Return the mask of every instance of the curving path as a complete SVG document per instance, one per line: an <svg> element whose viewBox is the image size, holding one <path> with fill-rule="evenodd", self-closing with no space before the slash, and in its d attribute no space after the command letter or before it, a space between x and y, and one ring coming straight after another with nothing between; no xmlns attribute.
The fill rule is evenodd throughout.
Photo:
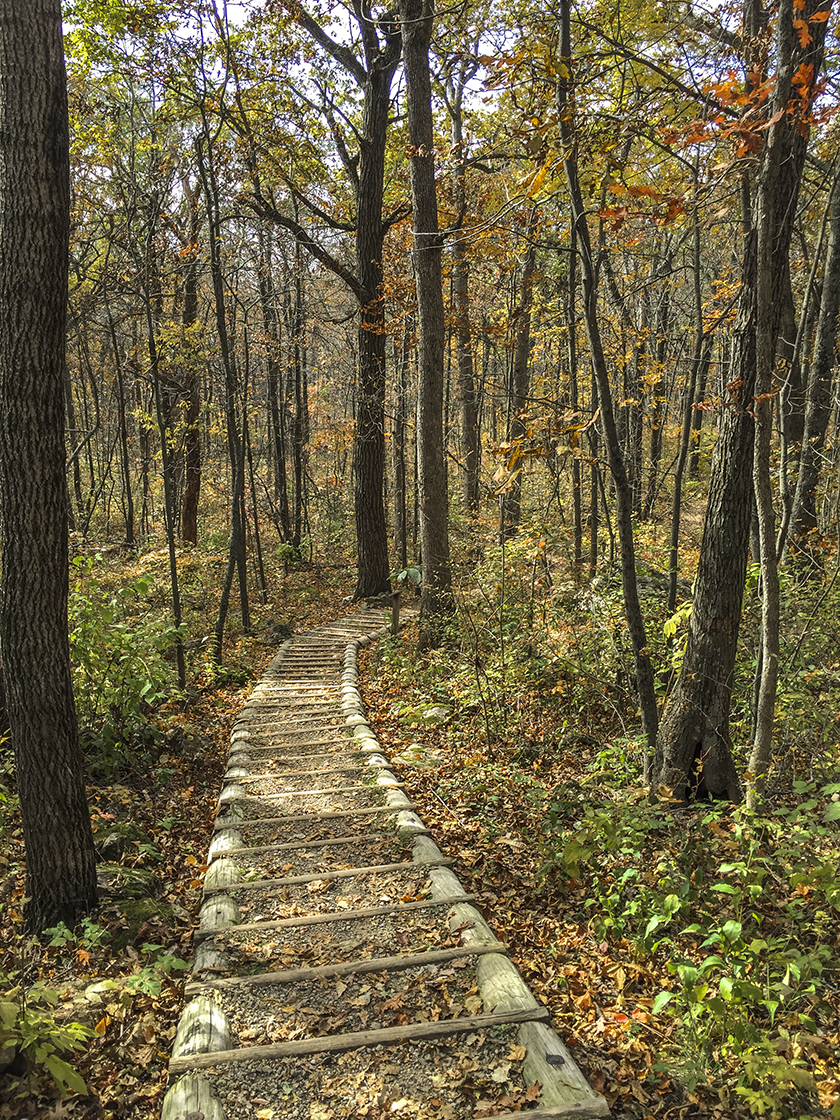
<svg viewBox="0 0 840 1120"><path fill-rule="evenodd" d="M356 679L357 649L384 634L381 610L368 607L284 643L233 726L229 761L208 859L189 997L174 1043L162 1120L381 1120L391 1116L430 1120L473 1120L487 1116L539 1120L609 1116L607 1103L593 1093L485 920L475 908L403 791L365 718Z"/></svg>

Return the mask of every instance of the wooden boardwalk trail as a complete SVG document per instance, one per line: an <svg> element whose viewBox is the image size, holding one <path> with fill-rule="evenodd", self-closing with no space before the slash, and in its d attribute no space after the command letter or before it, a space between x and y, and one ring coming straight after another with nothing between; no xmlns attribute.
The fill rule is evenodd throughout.
<svg viewBox="0 0 840 1120"><path fill-rule="evenodd" d="M609 1116L605 1100L593 1093L487 923L475 908L401 787L364 716L356 679L357 648L382 635L382 610L366 608L284 643L237 719L208 862L188 1000L174 1043L162 1120L378 1120L392 1116L431 1120L472 1120L486 1116L540 1120Z"/></svg>

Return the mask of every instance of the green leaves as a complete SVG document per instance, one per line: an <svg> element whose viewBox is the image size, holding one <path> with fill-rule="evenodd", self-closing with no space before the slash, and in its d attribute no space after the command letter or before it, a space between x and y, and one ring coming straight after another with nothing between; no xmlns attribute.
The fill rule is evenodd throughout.
<svg viewBox="0 0 840 1120"><path fill-rule="evenodd" d="M0 1046L11 1046L35 1064L47 1068L63 1098L69 1090L82 1095L88 1094L84 1081L72 1065L61 1056L83 1049L84 1045L95 1033L79 1022L56 1022L51 1009L59 1002L59 993L38 982L26 990L16 982L16 976L0 972Z"/></svg>
<svg viewBox="0 0 840 1120"><path fill-rule="evenodd" d="M133 734L127 727L144 728L149 710L173 693L176 679L174 669L163 656L176 638L175 628L163 624L151 607L153 580L149 574L142 573L130 583L107 594L94 575L97 560L77 556L72 563L78 574L69 601L69 634L75 699L83 735L99 749L94 763L107 769L118 766Z"/></svg>

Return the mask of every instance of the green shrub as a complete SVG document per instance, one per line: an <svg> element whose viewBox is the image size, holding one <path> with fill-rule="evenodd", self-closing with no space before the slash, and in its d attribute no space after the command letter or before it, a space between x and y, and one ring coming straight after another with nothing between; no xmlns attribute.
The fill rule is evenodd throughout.
<svg viewBox="0 0 840 1120"><path fill-rule="evenodd" d="M52 1010L59 1002L60 994L39 981L29 987L20 982L15 973L8 974L0 970L0 1049L13 1049L35 1067L43 1067L49 1072L62 1095L66 1096L68 1089L80 1094L87 1094L86 1085L74 1067L66 1060L67 1056L84 1049L86 1041L94 1037L94 1032L79 1022L57 1023Z"/></svg>
<svg viewBox="0 0 840 1120"><path fill-rule="evenodd" d="M75 700L82 738L93 754L92 764L111 772L156 741L159 732L147 721L150 711L174 692L177 674L164 655L178 637L178 631L150 611L148 602L153 582L151 576L143 576L109 594L104 591L94 575L96 560L77 556L73 562L77 577L69 599L69 636Z"/></svg>

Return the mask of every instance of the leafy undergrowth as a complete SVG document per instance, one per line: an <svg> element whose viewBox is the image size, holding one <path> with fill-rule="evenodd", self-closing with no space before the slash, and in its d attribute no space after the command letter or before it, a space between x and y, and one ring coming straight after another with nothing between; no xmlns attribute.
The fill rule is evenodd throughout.
<svg viewBox="0 0 840 1120"><path fill-rule="evenodd" d="M516 655L509 646L504 682L488 653L478 669L452 647L418 661L410 632L365 653L364 694L375 730L392 758L396 755L407 792L448 855L457 858L459 876L504 941L533 992L545 1003L593 1087L608 1098L615 1116L684 1118L745 1116L790 1117L840 1116L840 920L840 766L836 747L799 738L761 814L705 802L683 809L650 804L642 787L640 746L624 730L625 715L614 690L591 686L596 669L585 679L559 675L539 649ZM579 630L563 654L567 671L570 648L587 640Z"/></svg>
<svg viewBox="0 0 840 1120"><path fill-rule="evenodd" d="M100 908L72 931L60 925L38 940L23 931L25 856L11 751L0 745L0 1067L0 1115L11 1120L72 1117L81 1120L150 1120L158 1116L166 1085L169 1052L179 1018L207 849L228 747L230 727L250 688L288 632L314 627L348 609L340 600L352 590L350 568L287 563L269 571L268 607L252 602L252 632L244 636L233 613L227 628L224 671L211 671L206 656L225 556L196 550L183 551L178 560L186 609L184 635L188 658L187 696L175 694L171 651L160 637L168 625L166 584L151 578L165 566L164 553L129 554L112 547L75 563L71 617L75 680L89 774L88 797L100 865Z"/></svg>

